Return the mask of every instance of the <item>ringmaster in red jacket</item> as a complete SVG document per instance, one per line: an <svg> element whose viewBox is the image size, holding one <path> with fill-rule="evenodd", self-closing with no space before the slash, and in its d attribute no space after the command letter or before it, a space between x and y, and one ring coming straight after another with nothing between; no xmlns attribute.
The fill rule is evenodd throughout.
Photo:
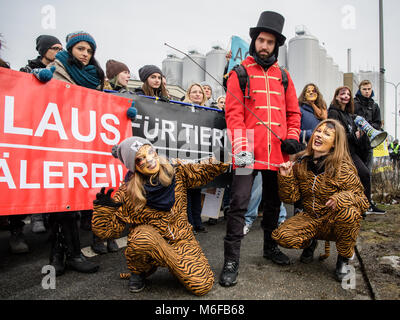
<svg viewBox="0 0 400 320"><path fill-rule="evenodd" d="M245 95L241 90L237 73L231 70L227 84L226 107L226 119L228 131L231 142L235 173L232 180L230 209L227 213L227 229L224 241L224 265L218 282L223 286L231 286L236 284L239 266L240 248L245 222L244 218L248 205L255 176L261 170L263 181L263 218L261 224L264 231L264 242L263 253L264 257L284 266L290 263L289 258L280 251L276 243L271 237L271 233L277 226L281 203L278 193L277 173L280 164L288 160L288 155L298 152L301 114L294 85L287 71L281 71L277 60L279 47L283 45L286 39L282 34L284 22L284 17L275 12L266 11L261 14L257 26L250 29L251 42L248 56L242 63L248 74L249 87L245 89ZM282 82L282 72L286 72L288 81L286 91Z"/></svg>

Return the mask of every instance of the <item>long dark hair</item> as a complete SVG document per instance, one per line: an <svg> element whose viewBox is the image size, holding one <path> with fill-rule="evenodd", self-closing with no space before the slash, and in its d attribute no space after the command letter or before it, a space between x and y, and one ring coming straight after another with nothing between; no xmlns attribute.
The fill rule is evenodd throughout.
<svg viewBox="0 0 400 320"><path fill-rule="evenodd" d="M154 89L149 85L147 80L143 83L142 88L142 89L145 95L149 96L158 97L168 97L168 93L162 81L159 88Z"/></svg>
<svg viewBox="0 0 400 320"><path fill-rule="evenodd" d="M350 114L354 114L354 100L351 89L347 86L340 86L342 87L338 87L335 91L331 105L333 105L339 109L341 109L341 107L336 99L337 96L342 89L346 89L349 91L350 95L350 100L346 105L344 110Z"/></svg>
<svg viewBox="0 0 400 320"><path fill-rule="evenodd" d="M98 77L100 81L100 91L102 91L104 87L105 75L104 71L103 70L97 61L94 57L94 53L89 62L89 64L94 66L96 69ZM75 45L67 49L69 56L68 61L67 59L68 64L77 66L79 69L83 69L84 67L83 63L73 56L72 51L72 50ZM94 52L95 51L92 45L93 44L89 44Z"/></svg>

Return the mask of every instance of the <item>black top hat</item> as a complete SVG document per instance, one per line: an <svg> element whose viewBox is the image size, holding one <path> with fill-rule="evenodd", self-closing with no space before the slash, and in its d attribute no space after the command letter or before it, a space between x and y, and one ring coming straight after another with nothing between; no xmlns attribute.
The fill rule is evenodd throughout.
<svg viewBox="0 0 400 320"><path fill-rule="evenodd" d="M270 11L265 11L261 13L261 14L256 27L250 28L250 37L252 38L257 35L261 32L268 32L274 34L277 38L277 42L279 46L283 45L286 39L286 37L282 35L282 32L285 20L283 16L278 13Z"/></svg>

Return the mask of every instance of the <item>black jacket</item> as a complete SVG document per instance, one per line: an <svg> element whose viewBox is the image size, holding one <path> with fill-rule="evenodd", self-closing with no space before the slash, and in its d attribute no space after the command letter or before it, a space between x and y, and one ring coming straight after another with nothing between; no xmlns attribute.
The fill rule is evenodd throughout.
<svg viewBox="0 0 400 320"><path fill-rule="evenodd" d="M32 60L28 60L28 64L24 67L20 68L20 71L28 73L32 73L32 70L36 68L46 68L46 65L41 61L42 57L38 56L37 58Z"/></svg>
<svg viewBox="0 0 400 320"><path fill-rule="evenodd" d="M354 100L355 114L361 116L371 125L377 130L381 130L381 116L380 109L377 103L373 99L372 97L366 98L362 96L360 92L357 92Z"/></svg>
<svg viewBox="0 0 400 320"><path fill-rule="evenodd" d="M361 116L372 126L377 130L381 130L381 118L380 109L377 103L373 100L372 95L370 98L366 98L358 91L356 95L354 100L355 114ZM370 150L371 148L370 141L366 135L363 135L360 140L361 147L366 150Z"/></svg>
<svg viewBox="0 0 400 320"><path fill-rule="evenodd" d="M328 110L328 118L334 119L339 121L343 126L346 132L349 150L351 154L357 154L363 160L366 156L359 147L359 140L356 135L357 127L354 121L354 116L347 112L343 111L339 108L333 105L331 105Z"/></svg>

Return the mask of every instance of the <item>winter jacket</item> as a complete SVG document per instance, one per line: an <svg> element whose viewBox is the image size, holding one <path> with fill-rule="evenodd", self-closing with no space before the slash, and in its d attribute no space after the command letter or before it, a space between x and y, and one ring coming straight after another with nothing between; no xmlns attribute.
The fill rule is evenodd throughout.
<svg viewBox="0 0 400 320"><path fill-rule="evenodd" d="M371 125L377 130L381 130L381 118L380 109L377 103L373 99L373 93L370 98L363 97L359 90L354 100L355 114L361 116ZM360 139L360 147L367 151L371 149L370 140L365 134Z"/></svg>
<svg viewBox="0 0 400 320"><path fill-rule="evenodd" d="M321 121L315 116L314 112L313 107L307 104L303 103L300 107L301 115L301 126L300 141L303 143L307 144L315 128L318 124Z"/></svg>
<svg viewBox="0 0 400 320"><path fill-rule="evenodd" d="M246 70L249 77L251 99L245 99L241 90L236 72L231 70L227 84L228 88L225 113L228 132L232 145L232 153L236 154L242 151L249 151L254 153L255 160L263 162L255 162L254 169L272 170L277 172L279 163L287 161L288 155L281 153L281 142L264 124L276 133L282 140L289 139L299 140L301 115L294 85L288 72L288 87L285 93L281 80L282 74L277 61L266 71L256 62L252 56L248 56L242 63ZM259 119L249 112L239 101L243 102Z"/></svg>
<svg viewBox="0 0 400 320"><path fill-rule="evenodd" d="M339 121L343 126L345 130L347 137L348 145L350 154L358 154L362 158L364 158L359 148L359 142L357 136L356 137L357 126L354 122L354 117L350 114L333 105L331 105L328 110L328 118L334 119Z"/></svg>
<svg viewBox="0 0 400 320"><path fill-rule="evenodd" d="M38 56L37 58L32 60L28 60L28 64L24 67L20 68L20 71L28 73L32 73L32 70L36 68L46 68L46 65L41 61L42 57Z"/></svg>

